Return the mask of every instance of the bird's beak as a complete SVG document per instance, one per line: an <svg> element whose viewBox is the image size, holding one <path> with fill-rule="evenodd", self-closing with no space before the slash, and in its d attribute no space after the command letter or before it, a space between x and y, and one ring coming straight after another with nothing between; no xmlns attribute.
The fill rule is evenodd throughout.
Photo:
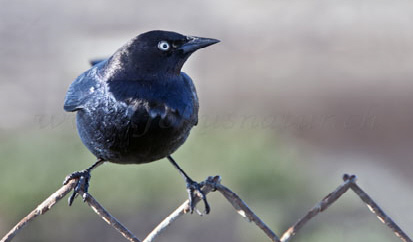
<svg viewBox="0 0 413 242"><path fill-rule="evenodd" d="M210 38L206 38L191 36L187 36L188 42L187 42L180 47L184 54L191 53L201 48L205 48L206 47L217 43L220 42L219 40Z"/></svg>

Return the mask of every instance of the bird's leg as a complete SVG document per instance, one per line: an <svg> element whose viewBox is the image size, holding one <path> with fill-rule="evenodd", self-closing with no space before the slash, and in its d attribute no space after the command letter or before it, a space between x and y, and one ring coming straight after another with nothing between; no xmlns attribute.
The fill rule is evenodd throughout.
<svg viewBox="0 0 413 242"><path fill-rule="evenodd" d="M78 171L72 173L67 176L66 177L63 183L65 186L70 180L74 179L78 179L76 185L72 194L69 198L68 200L69 206L71 206L75 198L80 191L83 191L83 201L85 201L88 195L88 191L89 183L91 176L90 174L91 170L92 170L105 162L103 159L98 159L92 166L84 170Z"/></svg>
<svg viewBox="0 0 413 242"><path fill-rule="evenodd" d="M195 208L195 203L194 201L197 194L204 202L205 206L205 214L208 214L210 211L210 207L208 203L205 195L201 189L201 188L200 184L194 181L182 170L171 156L167 156L168 159L172 164L180 173L185 179L188 193L189 197L189 202L190 210L191 214L192 214ZM202 215L201 213L197 211L200 215Z"/></svg>

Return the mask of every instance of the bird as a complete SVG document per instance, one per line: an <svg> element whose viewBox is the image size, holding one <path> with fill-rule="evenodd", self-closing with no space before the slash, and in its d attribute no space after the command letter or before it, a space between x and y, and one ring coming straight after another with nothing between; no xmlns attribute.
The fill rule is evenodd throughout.
<svg viewBox="0 0 413 242"><path fill-rule="evenodd" d="M65 177L63 184L67 184L73 179L77 180L72 193L68 200L70 206L81 191L85 202L87 198L91 171L105 162L109 162L121 164L143 164L167 158L185 179L189 200L189 209L192 214L196 206L194 200L198 196L203 200L206 214L211 210L199 183L191 179L178 165L171 155L185 142L192 128L198 124L199 101L193 80L181 70L184 64L193 53L198 50L220 42L216 39L184 35L176 32L161 30L153 30L141 34L133 38L120 48L109 58L91 62L92 67L77 77L69 87L64 100L64 110L68 112L76 112L76 125L81 141L97 159L93 165L86 169L74 172Z"/></svg>

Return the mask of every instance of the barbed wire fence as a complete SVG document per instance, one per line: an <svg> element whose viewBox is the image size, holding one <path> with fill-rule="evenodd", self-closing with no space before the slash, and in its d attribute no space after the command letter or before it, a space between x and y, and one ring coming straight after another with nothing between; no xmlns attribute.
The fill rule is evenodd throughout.
<svg viewBox="0 0 413 242"><path fill-rule="evenodd" d="M395 235L405 242L412 242L408 235L388 216L384 212L372 198L357 185L355 175L350 175L344 174L343 177L344 182L333 191L326 196L294 224L283 233L281 237L277 236L248 206L239 196L228 188L221 184L221 176L208 177L205 181L201 182L202 190L205 194L216 191L222 194L240 215L252 222L262 230L272 242L287 242L312 218L325 210L345 193L350 189L357 194L370 210L373 213L378 217L378 219L393 231ZM4 236L0 242L9 242L29 223L38 216L47 212L58 202L74 188L77 180L71 180L69 183L63 186L40 204L35 209L22 219ZM128 241L141 242L137 237L124 226L103 207L90 193L86 198L85 201L100 217L125 237ZM189 203L187 199L185 202L174 211L150 232L142 242L152 242L169 226L178 218L189 212ZM200 199L196 198L195 202L198 203Z"/></svg>

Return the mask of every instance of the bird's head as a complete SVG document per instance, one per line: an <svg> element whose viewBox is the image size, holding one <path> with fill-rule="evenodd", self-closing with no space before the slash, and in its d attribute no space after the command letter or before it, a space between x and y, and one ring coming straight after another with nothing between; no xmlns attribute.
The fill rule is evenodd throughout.
<svg viewBox="0 0 413 242"><path fill-rule="evenodd" d="M155 73L160 74L166 73L179 74L183 65L189 56L197 50L214 44L219 42L219 40L208 38L204 38L192 36L187 36L174 32L154 30L139 35L131 40L123 47L118 52L118 59L125 67L134 69L136 71L151 74Z"/></svg>

